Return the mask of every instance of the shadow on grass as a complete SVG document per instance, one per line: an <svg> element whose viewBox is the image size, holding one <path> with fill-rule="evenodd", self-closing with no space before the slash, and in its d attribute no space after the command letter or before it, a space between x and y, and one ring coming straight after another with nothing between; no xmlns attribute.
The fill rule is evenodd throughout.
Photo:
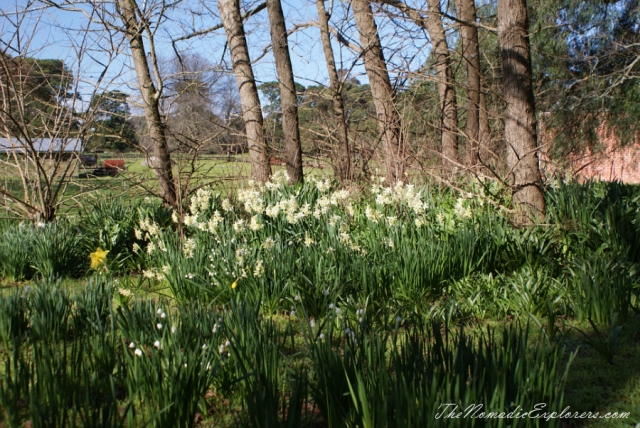
<svg viewBox="0 0 640 428"><path fill-rule="evenodd" d="M602 414L609 412L630 412L629 417L624 419L569 419L562 422L562 427L635 427L640 421L640 318L636 317L628 320L622 329L620 341L616 347L612 364L593 348L585 344L585 337L574 329L569 329L563 340L567 355L577 349L577 354L571 366L565 389L564 407L570 406L571 412L598 412ZM597 333L586 323L576 326L591 339L596 338ZM597 326L601 333L609 334L608 327Z"/></svg>

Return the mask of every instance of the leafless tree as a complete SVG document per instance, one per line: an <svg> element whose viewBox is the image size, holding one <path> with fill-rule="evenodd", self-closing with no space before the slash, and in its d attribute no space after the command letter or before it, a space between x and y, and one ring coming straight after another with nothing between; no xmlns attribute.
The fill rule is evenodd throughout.
<svg viewBox="0 0 640 428"><path fill-rule="evenodd" d="M273 54L275 60L280 92L280 99L282 111L282 123L284 142L286 168L292 184L303 181L302 153L299 128L297 98L293 72L289 51L287 32L282 7L280 0L267 0L266 2L269 20Z"/></svg>
<svg viewBox="0 0 640 428"><path fill-rule="evenodd" d="M264 134L263 120L261 107L246 40L242 19L239 0L220 0L218 6L226 34L234 72L240 95L240 101L242 108L250 159L252 167L252 178L260 183L268 180L271 174L271 168L267 151L267 146Z"/></svg>
<svg viewBox="0 0 640 428"><path fill-rule="evenodd" d="M456 94L448 44L442 22L440 6L440 0L428 0L429 13L426 21L427 29L430 33L438 79L438 87L441 115L441 130L442 134L441 151L443 158L443 166L446 173L451 172L458 161L458 120Z"/></svg>
<svg viewBox="0 0 640 428"><path fill-rule="evenodd" d="M405 143L401 126L401 119L396 107L396 94L391 84L372 8L369 0L351 0L354 15L360 39L365 68L370 83L373 100L375 106L380 134L383 144L387 178L390 183L405 179L406 156Z"/></svg>
<svg viewBox="0 0 640 428"><path fill-rule="evenodd" d="M428 13L426 17L418 10L407 5L407 3L399 0L381 0L382 3L389 5L399 10L417 25L425 29L429 34L433 51L434 63L436 70L440 108L440 120L441 140L440 149L444 171L450 174L458 163L458 121L456 91L448 44L442 21L442 16L439 0L428 0Z"/></svg>
<svg viewBox="0 0 640 428"><path fill-rule="evenodd" d="M120 48L116 41L104 38L101 29L90 25L58 29L69 45L68 55L63 59L48 60L34 58L40 52L34 47L36 34L46 17L47 7L38 2L17 2L15 6L0 12L0 114L0 172L2 179L0 195L7 214L42 222L49 222L55 219L63 206L71 204L79 195L77 190L68 191L76 174L84 144L92 122L99 113L86 102L108 86L111 81L105 77L113 61L113 55L103 55L99 63L89 58L96 53L94 43L98 40L114 52ZM90 64L99 77L89 81L83 71ZM82 99L82 90L87 99Z"/></svg>
<svg viewBox="0 0 640 428"><path fill-rule="evenodd" d="M152 165L158 179L162 193L162 199L167 206L178 207L179 199L174 180L166 133L166 124L161 116L160 107L160 101L164 88L163 81L158 64L158 59L154 42L154 34L147 15L140 9L135 0L119 0L116 4L116 11L122 22L124 34L128 42L135 68L139 88L142 98L145 117L149 135L153 148L154 156L156 160ZM148 45L146 50L143 34L147 36ZM149 51L149 58L146 57Z"/></svg>
<svg viewBox="0 0 640 428"><path fill-rule="evenodd" d="M351 180L351 158L349 144L347 123L342 92L342 83L338 75L330 36L329 21L333 6L333 0L331 0L329 12L325 9L324 0L316 0L321 38L322 46L327 66L330 82L330 88L332 96L333 106L337 126L336 133L336 138L338 141L338 176L343 183Z"/></svg>
<svg viewBox="0 0 640 428"><path fill-rule="evenodd" d="M196 150L202 153L228 153L231 147L225 147L224 139L229 133L230 120L237 105L236 95L233 91L235 84L230 81L228 74L222 71L201 55L193 52L187 52L166 62L163 73L167 91L162 103L162 113L166 117L169 148L179 153L184 153Z"/></svg>

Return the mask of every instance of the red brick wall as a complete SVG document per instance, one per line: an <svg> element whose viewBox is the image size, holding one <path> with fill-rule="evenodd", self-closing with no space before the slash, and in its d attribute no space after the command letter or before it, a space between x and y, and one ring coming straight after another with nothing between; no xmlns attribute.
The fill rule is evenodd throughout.
<svg viewBox="0 0 640 428"><path fill-rule="evenodd" d="M631 184L640 184L640 139L636 138L634 143L621 147L613 136L602 125L598 130L599 141L601 149L597 151L587 150L580 154L571 155L569 159L557 160L550 160L547 155L542 156L543 169L551 173L560 170L582 182L590 179L604 181L619 181Z"/></svg>

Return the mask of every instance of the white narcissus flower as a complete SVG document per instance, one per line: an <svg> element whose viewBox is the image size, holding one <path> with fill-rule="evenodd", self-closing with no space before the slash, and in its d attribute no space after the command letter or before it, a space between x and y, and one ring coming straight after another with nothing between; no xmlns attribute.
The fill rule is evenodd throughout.
<svg viewBox="0 0 640 428"><path fill-rule="evenodd" d="M226 212L232 211L233 210L233 206L230 201L229 199L225 198L222 202L222 209Z"/></svg>
<svg viewBox="0 0 640 428"><path fill-rule="evenodd" d="M209 220L207 223L207 229L210 233L215 234L217 230L219 224L221 224L224 220L222 216L220 214L218 210L214 211L213 215Z"/></svg>
<svg viewBox="0 0 640 428"><path fill-rule="evenodd" d="M240 219L233 224L233 228L236 233L242 233L245 229L245 221L241 219Z"/></svg>
<svg viewBox="0 0 640 428"><path fill-rule="evenodd" d="M136 347L134 346L136 346L134 342L132 342L129 344L129 348L132 349Z"/></svg>
<svg viewBox="0 0 640 428"><path fill-rule="evenodd" d="M256 261L256 264L254 268L253 276L258 278L262 276L264 274L264 270L263 261L260 259Z"/></svg>
<svg viewBox="0 0 640 428"><path fill-rule="evenodd" d="M187 258L191 258L193 257L196 246L195 240L193 238L189 238L184 242L183 247L183 253Z"/></svg>
<svg viewBox="0 0 640 428"><path fill-rule="evenodd" d="M144 354L143 353L140 349L136 349L134 352L136 356L140 357Z"/></svg>
<svg viewBox="0 0 640 428"><path fill-rule="evenodd" d="M270 249L274 247L275 245L275 241L273 238L269 237L267 237L263 242L261 245L264 249Z"/></svg>
<svg viewBox="0 0 640 428"><path fill-rule="evenodd" d="M163 325L161 323L157 323L156 326L158 330L162 329Z"/></svg>
<svg viewBox="0 0 640 428"><path fill-rule="evenodd" d="M279 215L280 209L280 207L277 203L276 205L270 206L266 208L265 213L268 217L273 218L277 217Z"/></svg>
<svg viewBox="0 0 640 428"><path fill-rule="evenodd" d="M117 290L119 294L125 297L129 297L132 296L132 292L130 290L121 288L117 288L119 289Z"/></svg>
<svg viewBox="0 0 640 428"><path fill-rule="evenodd" d="M185 226L194 226L196 223L197 225L197 216L193 215L188 215L188 214L184 216L184 222Z"/></svg>
<svg viewBox="0 0 640 428"><path fill-rule="evenodd" d="M154 347L158 349L161 349L161 344L159 340L156 340L154 343Z"/></svg>
<svg viewBox="0 0 640 428"><path fill-rule="evenodd" d="M382 213L378 212L377 210L373 209L369 206L367 206L365 210L365 215L369 221L373 223L377 223L380 218L382 217Z"/></svg>
<svg viewBox="0 0 640 428"><path fill-rule="evenodd" d="M304 242L305 246L308 247L312 245L315 242L311 236L307 233L305 233L305 237Z"/></svg>
<svg viewBox="0 0 640 428"><path fill-rule="evenodd" d="M258 221L258 217L257 215L253 215L250 222L249 228L254 231L258 231L263 228L263 225Z"/></svg>

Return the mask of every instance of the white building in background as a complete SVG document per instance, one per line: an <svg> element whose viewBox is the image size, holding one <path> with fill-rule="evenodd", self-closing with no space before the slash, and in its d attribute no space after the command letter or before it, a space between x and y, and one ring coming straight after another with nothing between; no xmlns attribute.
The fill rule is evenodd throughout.
<svg viewBox="0 0 640 428"><path fill-rule="evenodd" d="M64 154L69 155L82 153L83 149L82 139L76 138L42 138L34 139L30 142L24 139L14 138L0 138L0 153L9 155L14 153L19 154L27 154L32 155L37 154L43 156L57 154Z"/></svg>

